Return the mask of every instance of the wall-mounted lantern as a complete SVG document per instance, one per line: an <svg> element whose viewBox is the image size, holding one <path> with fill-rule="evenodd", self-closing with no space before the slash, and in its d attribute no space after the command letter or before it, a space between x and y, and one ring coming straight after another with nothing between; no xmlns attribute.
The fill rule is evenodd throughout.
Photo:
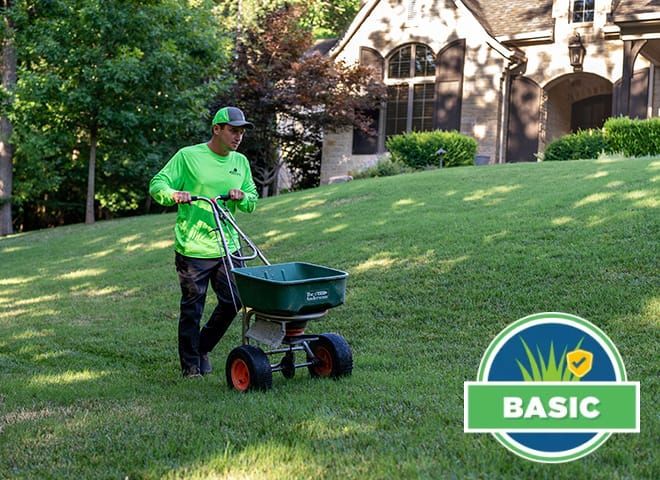
<svg viewBox="0 0 660 480"><path fill-rule="evenodd" d="M574 71L582 71L582 67L584 59L586 53L586 49L583 44L581 37L576 31L573 36L569 40L568 48L569 52L570 62L573 67Z"/></svg>

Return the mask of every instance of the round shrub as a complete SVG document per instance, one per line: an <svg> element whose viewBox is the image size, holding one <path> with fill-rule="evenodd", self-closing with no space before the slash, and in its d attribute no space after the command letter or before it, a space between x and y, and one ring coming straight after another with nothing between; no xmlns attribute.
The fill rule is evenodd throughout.
<svg viewBox="0 0 660 480"><path fill-rule="evenodd" d="M473 164L477 149L477 142L472 138L455 131L445 131L438 130L423 132L413 132L390 136L387 140L386 146L394 161L401 162L415 169L419 169L431 166L441 166L437 152L441 147L445 152L443 156L443 167L449 167Z"/></svg>

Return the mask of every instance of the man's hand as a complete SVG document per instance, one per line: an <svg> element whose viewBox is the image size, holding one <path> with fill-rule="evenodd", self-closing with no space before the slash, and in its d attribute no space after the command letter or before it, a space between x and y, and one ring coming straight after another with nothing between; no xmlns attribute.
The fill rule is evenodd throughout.
<svg viewBox="0 0 660 480"><path fill-rule="evenodd" d="M179 204L184 203L190 203L191 201L191 195L189 192L185 191L177 191L172 194L172 199L173 199L175 203Z"/></svg>
<svg viewBox="0 0 660 480"><path fill-rule="evenodd" d="M244 198L244 192L239 189L233 189L229 190L228 194L231 200L240 200Z"/></svg>

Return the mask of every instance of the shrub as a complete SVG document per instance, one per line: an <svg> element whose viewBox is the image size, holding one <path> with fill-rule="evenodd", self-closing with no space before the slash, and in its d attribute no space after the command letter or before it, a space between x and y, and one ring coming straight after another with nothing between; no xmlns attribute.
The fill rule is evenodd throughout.
<svg viewBox="0 0 660 480"><path fill-rule="evenodd" d="M584 159L597 158L602 151L609 154L620 153L628 157L636 157L660 154L660 118L654 118L645 120L633 119L626 117L614 117L607 120L602 129L578 131L577 133L566 135L550 143L543 154L543 159L547 161Z"/></svg>
<svg viewBox="0 0 660 480"><path fill-rule="evenodd" d="M587 130L581 130L576 133L566 135L550 143L546 148L542 158L546 161L556 161L586 159L596 159L602 151L609 152L608 142L606 136L602 130L598 129L589 129Z"/></svg>
<svg viewBox="0 0 660 480"><path fill-rule="evenodd" d="M381 177L392 176L400 174L412 172L414 169L403 163L392 159L390 157L386 157L379 160L377 164L362 171L358 172L353 175L354 179L377 177Z"/></svg>
<svg viewBox="0 0 660 480"><path fill-rule="evenodd" d="M624 117L615 117L607 120L603 128L607 136L610 147L612 152L621 152L625 155L631 157L636 157L660 154L660 118L654 118L645 120L631 119Z"/></svg>
<svg viewBox="0 0 660 480"><path fill-rule="evenodd" d="M441 148L445 150L443 158L443 166L450 167L464 165L472 165L477 151L477 142L472 138L455 131L443 131L438 130L426 132L413 132L390 136L385 144L391 154L394 161L401 162L413 168L418 169L430 166L439 166L439 158L436 152Z"/></svg>

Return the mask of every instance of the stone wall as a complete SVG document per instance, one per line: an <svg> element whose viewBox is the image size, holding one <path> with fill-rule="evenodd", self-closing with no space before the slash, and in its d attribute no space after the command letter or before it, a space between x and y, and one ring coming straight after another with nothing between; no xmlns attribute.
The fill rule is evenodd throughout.
<svg viewBox="0 0 660 480"><path fill-rule="evenodd" d="M333 177L340 177L345 176L351 173L356 173L376 164L380 155L353 155L351 151L352 149L352 130L346 130L342 132L332 133L326 133L324 138L322 154L321 176L320 180L321 184L326 184L330 182Z"/></svg>
<svg viewBox="0 0 660 480"><path fill-rule="evenodd" d="M461 133L475 138L478 144L478 150L477 155L489 157L489 163L499 163L500 130L504 81L503 72L507 61L486 45L475 45L471 46L468 44L465 63L461 117Z"/></svg>

